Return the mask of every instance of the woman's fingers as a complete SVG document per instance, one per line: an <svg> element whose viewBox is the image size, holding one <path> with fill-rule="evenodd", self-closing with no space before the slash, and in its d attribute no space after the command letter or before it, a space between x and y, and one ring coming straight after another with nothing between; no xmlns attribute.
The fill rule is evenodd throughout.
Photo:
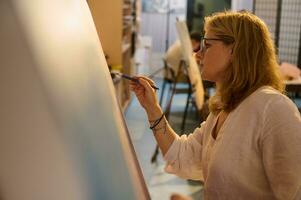
<svg viewBox="0 0 301 200"><path fill-rule="evenodd" d="M140 84L134 83L130 83L130 88L136 95L137 96L144 96L145 88L145 87Z"/></svg>
<svg viewBox="0 0 301 200"><path fill-rule="evenodd" d="M154 90L152 86L153 85L155 85L155 82L152 80L144 76L134 76L136 77L132 77L134 78L138 80L139 81L132 81L131 80L130 85L133 91L140 90L140 89L144 91L144 92L146 91L152 93L154 92Z"/></svg>
<svg viewBox="0 0 301 200"><path fill-rule="evenodd" d="M130 84L130 88L133 89L143 89L143 86L140 84L136 82L131 81Z"/></svg>
<svg viewBox="0 0 301 200"><path fill-rule="evenodd" d="M131 90L133 90L139 87L135 84L130 84L130 86L129 86Z"/></svg>
<svg viewBox="0 0 301 200"><path fill-rule="evenodd" d="M151 79L147 77L143 76L141 76L141 79L143 79L147 81L150 85L155 85L155 82Z"/></svg>
<svg viewBox="0 0 301 200"><path fill-rule="evenodd" d="M139 79L140 84L143 86L148 93L153 93L154 91L154 90L151 86L151 85L147 80L143 79Z"/></svg>

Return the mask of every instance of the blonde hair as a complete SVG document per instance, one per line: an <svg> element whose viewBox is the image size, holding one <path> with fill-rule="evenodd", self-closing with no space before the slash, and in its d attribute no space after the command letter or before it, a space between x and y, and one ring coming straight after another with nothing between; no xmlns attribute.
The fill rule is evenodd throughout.
<svg viewBox="0 0 301 200"><path fill-rule="evenodd" d="M233 110L249 95L262 86L270 86L279 91L284 92L284 85L280 75L279 69L276 57L274 45L267 27L261 19L251 13L245 12L239 12L225 11L223 12L219 12L205 18L205 23L204 28L206 33L209 30L219 37L223 39L224 45L233 44L232 61L226 72L224 81L218 86L216 94L210 98L209 104L209 108L212 113L216 114L222 110L229 112Z"/></svg>

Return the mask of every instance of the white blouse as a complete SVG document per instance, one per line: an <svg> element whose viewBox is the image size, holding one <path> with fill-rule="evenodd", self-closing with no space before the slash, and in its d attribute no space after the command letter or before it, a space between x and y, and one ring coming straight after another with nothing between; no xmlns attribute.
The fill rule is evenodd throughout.
<svg viewBox="0 0 301 200"><path fill-rule="evenodd" d="M204 180L204 193L205 199L215 200L222 199L228 199L257 200L262 199L266 200L275 199L287 200L294 199L301 199L301 121L300 114L294 103L288 98L270 87L262 87L248 97L234 110L230 113L222 126L216 139L213 138L211 133L217 121L217 116L210 114L205 122L191 134L187 136L183 135L175 140L164 157L167 163L165 168L166 172L175 174L182 178L200 180Z"/></svg>

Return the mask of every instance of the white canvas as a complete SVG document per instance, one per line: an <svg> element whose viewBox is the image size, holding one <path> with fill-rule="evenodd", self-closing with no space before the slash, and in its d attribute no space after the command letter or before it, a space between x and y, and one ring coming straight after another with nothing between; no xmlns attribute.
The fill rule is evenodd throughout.
<svg viewBox="0 0 301 200"><path fill-rule="evenodd" d="M183 50L183 57L186 64L188 68L188 73L193 89L195 95L195 99L198 110L201 110L203 106L204 102L204 90L200 71L193 54L191 41L190 40L190 36L185 21L176 21L176 26L178 34Z"/></svg>
<svg viewBox="0 0 301 200"><path fill-rule="evenodd" d="M150 199L121 113L114 92L114 88L92 18L86 1L75 0L2 0L0 4L0 84L1 99L0 104L0 200L44 200L123 199Z"/></svg>

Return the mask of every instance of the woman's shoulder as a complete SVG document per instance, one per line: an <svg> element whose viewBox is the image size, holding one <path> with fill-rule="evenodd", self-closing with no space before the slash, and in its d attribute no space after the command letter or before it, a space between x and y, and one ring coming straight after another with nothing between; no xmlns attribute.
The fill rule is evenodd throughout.
<svg viewBox="0 0 301 200"><path fill-rule="evenodd" d="M291 111L289 110L297 111L299 111L298 110L295 104L288 97L277 90L269 86L263 86L255 91L248 99L246 99L251 106L265 112L273 112L276 110Z"/></svg>
<svg viewBox="0 0 301 200"><path fill-rule="evenodd" d="M288 99L287 97L277 90L269 86L264 86L259 88L252 94L250 95L255 97L253 98L258 98L266 100L278 98L276 99L284 99L282 98Z"/></svg>
<svg viewBox="0 0 301 200"><path fill-rule="evenodd" d="M277 110L282 110L286 112L289 111L290 113L293 109L294 112L298 111L298 110L295 104L286 96L277 90L269 86L264 86L259 88L250 95L243 101L240 104L235 110L239 113L241 114L245 113L246 114L250 117L252 116L256 117L262 117L267 114L271 114Z"/></svg>
<svg viewBox="0 0 301 200"><path fill-rule="evenodd" d="M288 132L288 129L295 131L296 130L300 130L301 126L301 119L300 114L296 105L286 96L280 92L268 86L265 86L258 89L242 102L238 109L239 119L245 119L247 118L249 122L255 121L258 126L257 129L260 130L264 130L261 132L265 137L272 132L275 134L280 133L284 133Z"/></svg>
<svg viewBox="0 0 301 200"><path fill-rule="evenodd" d="M277 90L269 86L264 86L259 88L250 95L245 100L246 103L251 103L261 105L260 103L262 103L262 105L266 105L266 104L271 102L272 101L279 100L290 101L288 97L287 97Z"/></svg>

